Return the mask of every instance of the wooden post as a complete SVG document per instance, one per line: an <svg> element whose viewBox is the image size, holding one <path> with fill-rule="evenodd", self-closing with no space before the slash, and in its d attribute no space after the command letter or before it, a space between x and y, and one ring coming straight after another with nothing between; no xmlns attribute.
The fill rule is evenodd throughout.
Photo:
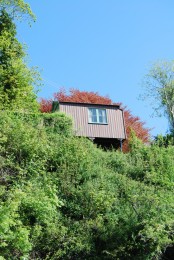
<svg viewBox="0 0 174 260"><path fill-rule="evenodd" d="M122 143L123 139L121 138L117 139L120 141L120 150L122 153Z"/></svg>

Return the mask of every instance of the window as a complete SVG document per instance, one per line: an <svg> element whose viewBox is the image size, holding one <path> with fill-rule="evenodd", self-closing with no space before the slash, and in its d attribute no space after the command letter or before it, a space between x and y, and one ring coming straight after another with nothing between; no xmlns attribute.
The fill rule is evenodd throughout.
<svg viewBox="0 0 174 260"><path fill-rule="evenodd" d="M105 109L89 108L88 111L89 119L89 123L105 124L107 124L107 122L106 109Z"/></svg>

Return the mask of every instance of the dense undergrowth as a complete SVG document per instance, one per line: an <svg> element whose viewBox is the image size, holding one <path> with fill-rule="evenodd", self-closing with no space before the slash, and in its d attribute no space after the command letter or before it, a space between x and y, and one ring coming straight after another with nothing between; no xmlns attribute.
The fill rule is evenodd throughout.
<svg viewBox="0 0 174 260"><path fill-rule="evenodd" d="M51 114L23 115L13 113L1 112L0 117L0 259L117 259L161 259L166 249L174 244L174 201L173 197L174 179L174 146L161 147L157 145L145 146L134 138L131 145L131 152L124 154L118 151L111 151L105 152L95 146L87 139L74 137L72 131L72 121L62 113Z"/></svg>

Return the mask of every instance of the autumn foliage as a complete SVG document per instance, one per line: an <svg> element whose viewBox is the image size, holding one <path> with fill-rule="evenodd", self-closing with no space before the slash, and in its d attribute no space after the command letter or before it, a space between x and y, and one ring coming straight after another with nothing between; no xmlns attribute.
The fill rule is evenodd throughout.
<svg viewBox="0 0 174 260"><path fill-rule="evenodd" d="M50 113L52 109L52 99L45 99L41 98L40 103L40 111L43 113Z"/></svg>
<svg viewBox="0 0 174 260"><path fill-rule="evenodd" d="M59 91L53 95L55 100L66 102L78 102L82 103L101 104L117 104L119 103L113 103L111 99L107 96L102 96L97 93L98 92L93 92L81 91L77 89L70 89L69 93L67 93L65 89L60 89L60 91ZM127 138L123 145L123 151L126 151L125 152L129 150L129 143L131 135L131 131L134 131L136 135L143 143L147 143L149 139L150 133L150 129L149 129L145 127L145 123L141 121L139 117L135 116L133 116L129 110L120 103L118 104L124 109L124 114L126 130ZM47 113L51 112L52 104L52 99L46 100L48 99L41 99L40 104L40 108L41 112Z"/></svg>

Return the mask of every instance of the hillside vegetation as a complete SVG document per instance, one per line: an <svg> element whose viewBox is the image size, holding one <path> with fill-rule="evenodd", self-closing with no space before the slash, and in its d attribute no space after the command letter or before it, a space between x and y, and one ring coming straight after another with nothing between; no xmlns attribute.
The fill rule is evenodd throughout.
<svg viewBox="0 0 174 260"><path fill-rule="evenodd" d="M24 21L28 17L34 20L34 15L29 5L23 0L0 0L0 122L0 260L42 260L82 260L117 260L142 260L173 259L174 251L174 200L173 196L174 180L174 147L168 143L173 142L170 136L165 139L157 139L157 143L150 146L142 144L139 139L147 144L149 140L149 129L144 128L144 123L137 117L132 116L128 109L125 114L128 140L125 146L126 154L116 151L105 151L95 146L89 139L74 137L72 122L70 118L61 113L38 113L39 106L34 86L40 86L40 76L35 68L29 68L26 59L26 48L18 41L16 25L18 20ZM107 104L112 101L93 92L89 93L71 89L70 95L61 91L57 93L58 100L81 101L95 103L103 102ZM165 91L158 91L165 110L170 112L169 102L173 105L173 90L169 87L174 85L171 76L158 69L151 76L164 82ZM48 108L52 107L52 100L46 100L44 104L49 105L41 112L49 112ZM163 93L168 94L165 100ZM136 133L131 135L131 129Z"/></svg>
<svg viewBox="0 0 174 260"><path fill-rule="evenodd" d="M174 202L173 198L174 176L174 146L165 147L156 145L146 146L132 136L131 151L126 154L116 151L105 152L95 146L87 139L74 137L72 130L72 124L71 119L60 113L48 114L23 114L8 112L0 112L0 259L107 259L159 259L164 256L165 249L172 249L174 234Z"/></svg>

